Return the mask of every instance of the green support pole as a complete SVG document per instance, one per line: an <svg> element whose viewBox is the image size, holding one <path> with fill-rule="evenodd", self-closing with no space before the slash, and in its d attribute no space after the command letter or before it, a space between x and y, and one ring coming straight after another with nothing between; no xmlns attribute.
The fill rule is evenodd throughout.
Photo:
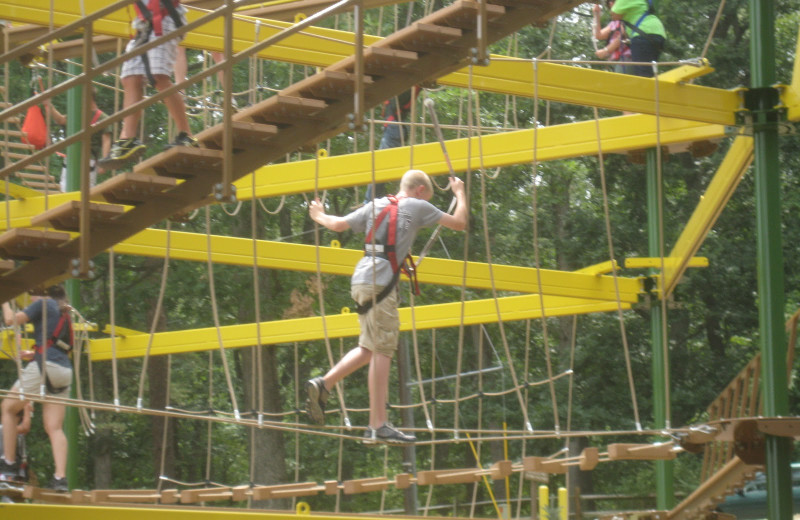
<svg viewBox="0 0 800 520"><path fill-rule="evenodd" d="M67 407L64 425L65 434L68 441L67 478L70 488L78 487L78 465L80 454L78 449L79 423L78 410L73 407ZM74 87L67 92L67 137L81 131L82 113L82 87ZM82 144L78 142L67 148L67 191L77 191L80 187L81 155ZM65 283L68 298L72 305L77 305L79 300L79 285L77 280L71 279ZM68 66L68 72L73 75L78 75L82 73L81 67L71 62ZM77 381L73 378L71 397L76 398Z"/></svg>
<svg viewBox="0 0 800 520"><path fill-rule="evenodd" d="M760 347L762 359L762 378L763 414L768 417L788 415L788 399L786 353L786 339L784 329L784 290L780 201L780 180L778 164L778 95L775 87L775 13L773 0L750 0L751 54L751 89L747 96L746 105L752 115L754 147L754 165L756 208L757 250L760 338ZM767 485L768 519L789 520L793 515L790 461L791 442L789 438L765 435L765 450Z"/></svg>
<svg viewBox="0 0 800 520"><path fill-rule="evenodd" d="M662 317L662 307L664 303L660 298L652 298L650 308L651 326L653 402L654 429L668 428L670 420L667 416L667 373L665 369L669 362L668 355L664 352L663 345L665 339L666 327ZM655 258L662 256L661 246L660 203L661 186L659 184L657 149L647 150L646 163L648 217L648 253L650 257ZM655 461L656 483L656 509L661 510L671 510L674 506L673 462L665 460ZM652 270L650 274L658 274L660 270Z"/></svg>

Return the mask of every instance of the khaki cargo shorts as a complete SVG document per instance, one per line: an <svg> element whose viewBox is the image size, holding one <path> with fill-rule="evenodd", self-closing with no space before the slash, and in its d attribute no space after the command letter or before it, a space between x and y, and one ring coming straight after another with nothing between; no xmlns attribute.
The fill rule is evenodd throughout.
<svg viewBox="0 0 800 520"><path fill-rule="evenodd" d="M379 302L363 315L359 315L360 332L359 345L373 352L392 357L397 349L399 334L399 313L397 307L397 291L393 289L383 300ZM370 284L356 284L351 287L351 295L354 300L361 305L371 299L382 290L384 286L374 286Z"/></svg>

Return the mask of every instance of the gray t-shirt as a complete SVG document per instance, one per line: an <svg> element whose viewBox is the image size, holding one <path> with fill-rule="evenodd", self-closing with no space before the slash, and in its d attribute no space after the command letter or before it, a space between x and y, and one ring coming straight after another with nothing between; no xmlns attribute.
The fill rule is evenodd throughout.
<svg viewBox="0 0 800 520"><path fill-rule="evenodd" d="M397 221L397 235L395 241L396 257L399 263L409 252L419 229L436 224L445 213L427 201L420 199L406 197L401 199L398 204ZM373 264L375 268L375 284L384 286L391 282L393 275L390 262L384 258L365 255L357 264L351 279L351 284L373 284ZM357 232L367 233L372 227L373 221L390 202L387 197L382 197L366 204L344 217L351 228ZM387 226L389 219L388 214L380 226Z"/></svg>

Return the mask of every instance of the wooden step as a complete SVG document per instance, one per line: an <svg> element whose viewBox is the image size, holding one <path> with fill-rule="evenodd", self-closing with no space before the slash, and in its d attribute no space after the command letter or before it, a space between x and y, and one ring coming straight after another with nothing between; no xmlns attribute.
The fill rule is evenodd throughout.
<svg viewBox="0 0 800 520"><path fill-rule="evenodd" d="M73 200L51 209L31 219L31 226L50 226L58 230L78 232L80 229L80 221L81 201ZM89 217L91 226L113 224L113 220L126 211L124 206L116 204L104 204L93 202L89 202Z"/></svg>
<svg viewBox="0 0 800 520"><path fill-rule="evenodd" d="M479 6L478 2L471 0L460 0L434 13L436 16L432 17L430 21L438 25L466 29L475 29L476 25ZM486 16L487 22L497 19L505 14L505 8L499 5L486 4Z"/></svg>
<svg viewBox="0 0 800 520"><path fill-rule="evenodd" d="M233 137L233 146L234 150L244 149L252 147L264 146L268 140L278 134L278 128L274 125L241 121L232 121ZM211 128L205 130L196 136L197 140L207 148L221 150L224 133L224 129L220 124Z"/></svg>
<svg viewBox="0 0 800 520"><path fill-rule="evenodd" d="M248 108L234 115L234 121L269 123L284 125L294 124L301 120L317 120L317 115L328 106L324 101L317 99L312 99L295 96L290 96L278 94L261 103Z"/></svg>
<svg viewBox="0 0 800 520"><path fill-rule="evenodd" d="M31 260L35 258L47 257L59 254L58 247L70 241L70 235L66 233L53 231L47 231L25 228L13 228L0 235L0 256L6 259L25 260Z"/></svg>
<svg viewBox="0 0 800 520"><path fill-rule="evenodd" d="M140 173L151 172L161 176L181 178L185 179L208 175L216 176L221 180L223 155L222 151L200 148L195 148L183 146L176 146L146 160L134 167L134 173Z"/></svg>
<svg viewBox="0 0 800 520"><path fill-rule="evenodd" d="M58 179L51 175L47 174L27 172L25 171L15 172L16 176L21 179L37 181L46 181L57 182Z"/></svg>
<svg viewBox="0 0 800 520"><path fill-rule="evenodd" d="M92 200L104 200L111 203L130 205L137 205L165 196L165 192L177 186L177 180L173 178L128 172L110 178L91 189L90 196Z"/></svg>
<svg viewBox="0 0 800 520"><path fill-rule="evenodd" d="M18 130L4 130L1 126L0 128L0 136L22 138L27 136L28 135L23 132Z"/></svg>
<svg viewBox="0 0 800 520"><path fill-rule="evenodd" d="M20 118L15 116L16 117L10 117L5 119L1 122L0 123L0 128L3 128L4 123L8 123L10 125L18 125L22 122Z"/></svg>
<svg viewBox="0 0 800 520"><path fill-rule="evenodd" d="M301 81L286 89L287 94L298 93L301 97L333 101L351 97L355 91L355 83L356 79L355 75L344 71L324 70ZM365 75L364 80L365 87L373 83L372 78Z"/></svg>
<svg viewBox="0 0 800 520"><path fill-rule="evenodd" d="M23 185L31 188L44 191L45 189L51 192L61 192L60 184L56 183L50 183L38 181L24 180L22 182Z"/></svg>
<svg viewBox="0 0 800 520"><path fill-rule="evenodd" d="M365 73L379 76L388 71L395 72L400 69L410 69L417 60L418 56L416 52L385 47L373 47L366 48L363 56ZM353 66L347 68L348 72L353 72L355 67L355 61L353 58Z"/></svg>
<svg viewBox="0 0 800 520"><path fill-rule="evenodd" d="M46 168L44 166L32 164L30 164L25 167L26 168L30 170L35 171L45 172Z"/></svg>
<svg viewBox="0 0 800 520"><path fill-rule="evenodd" d="M14 269L15 267L15 262L12 260L0 260L0 275L4 274Z"/></svg>
<svg viewBox="0 0 800 520"><path fill-rule="evenodd" d="M10 148L21 149L33 151L35 150L35 146L30 144L21 142L16 142L6 141L2 143L2 146L6 146Z"/></svg>
<svg viewBox="0 0 800 520"><path fill-rule="evenodd" d="M58 42L52 45L53 59L59 61L74 57L81 57L83 52L84 40L83 38L76 39ZM92 40L92 50L97 53L113 52L117 51L119 38L110 36L95 36ZM49 49L44 48L41 56L47 56ZM125 46L123 43L122 47L123 51Z"/></svg>
<svg viewBox="0 0 800 520"><path fill-rule="evenodd" d="M450 44L461 38L463 33L460 29L421 22L417 22L398 32L398 37L396 41L391 41L391 47L393 48L418 52L429 52L433 50L441 51Z"/></svg>

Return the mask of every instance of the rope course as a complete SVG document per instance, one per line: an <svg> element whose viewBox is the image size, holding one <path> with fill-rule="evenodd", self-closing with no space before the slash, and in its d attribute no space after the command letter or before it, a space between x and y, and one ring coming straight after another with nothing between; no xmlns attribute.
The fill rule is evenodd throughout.
<svg viewBox="0 0 800 520"><path fill-rule="evenodd" d="M466 136L465 184L468 201L474 188L479 191L481 237L464 235L459 287L458 325L447 330L432 325L429 338L418 322L428 318L408 283L408 306L414 381L403 382L418 394L412 402L386 403L394 411L423 413L424 427L403 426L421 436L414 449L424 450L425 470L394 472L391 467L397 455L385 445L366 478L348 478L345 446L362 440L363 428L353 424L368 411L353 397L348 404L343 382L336 384L338 410L327 410L337 424L319 427L306 425L301 412L301 383L310 373L303 360L321 341L330 366L334 365L335 339L342 358L346 341L337 329L340 317L328 312L333 306L326 295L324 238L319 228L280 238L277 242L313 233L313 268L307 268L319 313L322 334L318 340L285 342L292 347L293 403L281 410L266 410L263 349L275 347L263 331L262 308L272 295L262 295L261 249L259 211L275 216L286 209L287 198L300 193L308 205L308 192L282 193L273 211L258 194L257 174L250 175L250 238L255 336L249 359L249 388L235 380L223 334L215 277L211 207L205 205L205 257L211 315L217 347L207 353L207 408L198 410L173 406L173 354L167 355L166 404L163 410L145 407L146 374L163 314L174 236L168 219L160 285L141 368L135 407L122 402L118 369L120 336L117 330L116 251L109 249L109 303L113 403L98 402L89 369L89 398L84 399L80 383L76 399L24 395L33 402L59 402L78 409L85 430L92 432L95 413L136 414L163 419L159 474L155 490L75 491L69 496L72 503L115 503L190 504L212 502L247 502L291 498L294 506L303 496L335 495L335 510L339 513L343 495L380 491L379 512L385 514L390 490L427 486L424 515L433 509L434 485L472 484L470 516L475 516L481 487L485 487L499 518L503 513L489 479L506 482L505 503L511 503L511 476L519 479L516 517L521 517L525 471L559 475L576 466L589 471L599 464L621 460L670 460L683 450L679 438L699 438L704 433L688 428L671 428L668 409L666 429L647 429L640 418L613 237L605 165L606 146L597 107L594 117L606 244L635 430L572 430L578 329L577 314L571 315L568 368L557 368L548 317L558 315L544 289L546 272L541 252L539 188L550 179L540 157L540 132L550 125L550 101L544 98L546 112L540 123L540 68L542 64L607 65L607 61L552 58L557 22L554 17L543 53L529 60L518 58L519 42L516 34L506 42L508 58L492 57L492 62L530 61L533 75L533 114L530 176L533 260L539 308L538 331L532 333L532 318L513 324L505 316L503 291L497 285L490 212L489 190L504 170L485 164L485 136L526 128L519 121L517 95L505 94L501 128L481 122L481 95L476 88L473 64L467 70L468 86L459 93L456 124L440 124L434 107L438 92L427 88L420 114L413 94L409 121L389 121L369 115L365 131L352 133L345 144L352 153L369 153L369 180L374 191L378 178L379 151L375 149L375 125L392 124L411 129L407 143L404 130L399 133L409 153L408 167L413 168L420 157L419 147L432 133L439 143L449 176L456 175L442 130ZM180 420L206 421L205 463L202 482L185 482L167 476L168 429ZM249 435L248 484L233 486L213 480L214 425L246 428ZM202 50L202 72L180 83L194 117L208 128L219 122L224 105L217 102L220 89L212 89L215 72L234 72ZM257 434L266 429L293 438L293 483L261 485L257 482ZM246 89L223 93L239 100L247 98L247 111L266 100L279 97L284 90L270 85L269 64L252 53L244 61L240 50L237 70L249 69ZM468 304L474 293L468 284L471 254L484 258L494 318L491 327L478 323L471 329ZM664 296L666 261L662 196L662 106L660 81L655 82L654 98L660 270L658 292ZM309 446L331 446L338 445L335 467L331 458L330 480L302 482L303 451ZM610 443L604 452L594 445L570 457L568 440L589 437L593 442L622 437L672 437L675 441L658 443ZM316 144L313 162L313 197L329 204L323 173L333 142ZM475 467L441 469L436 466L437 454L457 446L473 458ZM533 404L547 401L553 415L551 428L534 427L529 412ZM255 26L254 48L262 43L261 28L282 31L286 26L234 13L235 20ZM76 313L80 327L75 367L80 375L82 352L92 361L87 323ZM55 76L70 77L54 65L53 45L48 45L47 65L34 61L35 70L47 70L49 91L55 87ZM413 2L407 5L405 24L398 5L394 5L394 33L416 27ZM529 456L533 441L565 442L564 447L549 456ZM306 82L316 75L309 65L288 66L289 85ZM217 409L214 379L224 374L230 409ZM438 241L449 260L448 245L435 229L419 254L418 266ZM504 458L486 465L486 442L503 443ZM354 46L353 42L303 30L299 34L314 41ZM651 63L656 77L665 66L702 64L700 59ZM21 375L20 342L26 334L14 328L14 360ZM350 15L336 15L333 24L351 29L357 25ZM285 153L286 162L300 162L310 143L304 142L301 151ZM722 0L703 52L705 56L725 4ZM227 217L241 218L242 199L233 210L219 203ZM115 109L119 109L119 78L113 74L113 89ZM522 372L518 372L513 351L525 350ZM521 459L512 462L508 446L517 442ZM385 6L377 8L378 36L383 28ZM435 2L423 2L423 17L434 14ZM6 204L6 229L14 228L10 203ZM484 240L484 251L470 251L474 239ZM707 424L722 431L730 426L723 419ZM52 194L46 181L43 196L46 211ZM566 404L559 402L559 384L566 388ZM217 11L188 6L207 17ZM14 198L6 175L6 202ZM9 91L9 68L5 63L5 93ZM540 342L544 368L535 362ZM502 412L502 427L498 426L494 407ZM220 353L221 369L215 366L214 349ZM4 133L9 134L9 118L3 118ZM256 116L246 123L267 125ZM11 164L8 146L3 147L6 162ZM661 347L666 357L668 345L666 336ZM56 31L51 8L50 32ZM661 306L662 320L666 322L666 305ZM237 395L246 395L242 410ZM489 359L497 359L496 366L486 366ZM0 396L17 395L0 389ZM477 174L480 187L471 185Z"/></svg>

